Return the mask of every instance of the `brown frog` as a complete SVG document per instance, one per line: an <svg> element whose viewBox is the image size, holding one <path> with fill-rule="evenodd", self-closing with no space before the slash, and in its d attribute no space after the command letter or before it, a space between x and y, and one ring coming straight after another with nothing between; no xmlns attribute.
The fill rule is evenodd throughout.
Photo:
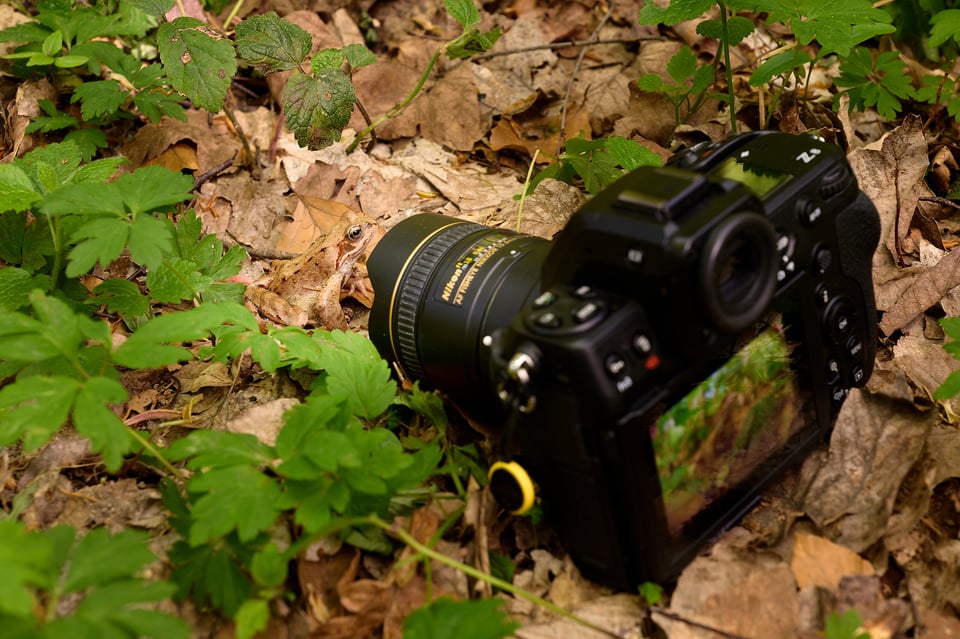
<svg viewBox="0 0 960 639"><path fill-rule="evenodd" d="M366 257L385 232L371 219L357 214L344 218L319 237L299 256L281 263L274 273L264 281L248 287L245 300L268 319L278 324L320 327L330 329L345 329L348 324L340 301L348 297L355 299L368 308L372 303L373 297L365 265Z"/></svg>

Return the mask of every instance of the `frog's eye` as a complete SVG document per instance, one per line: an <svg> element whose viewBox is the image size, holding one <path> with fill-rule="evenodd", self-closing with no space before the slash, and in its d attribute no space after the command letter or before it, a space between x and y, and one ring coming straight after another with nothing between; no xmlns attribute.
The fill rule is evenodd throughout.
<svg viewBox="0 0 960 639"><path fill-rule="evenodd" d="M358 225L353 225L348 228L345 233L346 238L351 241L357 241L362 237L363 233L363 229L361 225L357 224Z"/></svg>

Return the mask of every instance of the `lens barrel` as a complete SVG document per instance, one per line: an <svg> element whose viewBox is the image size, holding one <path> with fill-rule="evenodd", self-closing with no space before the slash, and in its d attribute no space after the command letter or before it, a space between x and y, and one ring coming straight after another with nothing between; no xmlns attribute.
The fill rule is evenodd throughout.
<svg viewBox="0 0 960 639"><path fill-rule="evenodd" d="M434 214L417 214L400 222L380 241L367 262L368 272L376 295L369 319L369 336L380 352L398 363L407 375L433 388L441 388L462 407L488 416L495 407L487 350L482 345L483 337L508 325L524 304L539 292L541 267L551 243L543 239Z"/></svg>

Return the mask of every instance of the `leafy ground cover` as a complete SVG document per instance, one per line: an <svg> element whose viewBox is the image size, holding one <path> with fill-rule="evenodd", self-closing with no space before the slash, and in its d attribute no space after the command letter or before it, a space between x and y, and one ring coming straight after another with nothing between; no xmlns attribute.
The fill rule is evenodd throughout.
<svg viewBox="0 0 960 639"><path fill-rule="evenodd" d="M205 3L151 0L93 5L51 0L30 7L1 4L0 269L0 625L7 636L450 637L640 636L693 637L948 637L959 632L960 439L956 432L958 273L957 41L960 12L933 2L809 2L675 0L669 4L433 1ZM613 593L583 580L543 522L501 514L484 487L487 452L497 441L430 393L398 383L363 334L368 304L361 295L342 299L350 332L270 325L243 304L246 288L281 260L303 251L357 211L386 229L413 212L439 212L550 237L585 197L639 164L661 162L677 147L760 127L819 134L841 146L882 216L883 238L873 262L881 336L876 372L867 388L848 399L829 443L770 491L764 502L665 589L649 583L637 593Z"/></svg>

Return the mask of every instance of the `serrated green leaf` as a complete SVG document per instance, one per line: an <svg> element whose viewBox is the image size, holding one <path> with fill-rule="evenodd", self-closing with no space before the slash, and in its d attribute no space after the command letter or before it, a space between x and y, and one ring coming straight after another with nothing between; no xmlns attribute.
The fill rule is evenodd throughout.
<svg viewBox="0 0 960 639"><path fill-rule="evenodd" d="M770 12L767 22L781 22L788 23L801 44L807 45L815 39L821 44L820 56L834 52L847 57L855 46L868 38L895 31L890 14L873 6L870 0L801 0L792 2L785 0L758 0L757 10Z"/></svg>
<svg viewBox="0 0 960 639"><path fill-rule="evenodd" d="M346 59L342 49L334 48L327 48L319 51L312 56L310 63L311 73L317 74L321 69L328 68L339 70Z"/></svg>
<svg viewBox="0 0 960 639"><path fill-rule="evenodd" d="M929 46L933 47L937 47L941 45L951 38L960 42L960 15L960 9L946 9L936 13L929 19L932 26L930 33Z"/></svg>
<svg viewBox="0 0 960 639"><path fill-rule="evenodd" d="M477 54L489 51L495 44L501 35L499 26L487 32L481 32L475 28L466 29L464 33L456 39L448 43L446 47L446 54L451 60L465 59Z"/></svg>
<svg viewBox="0 0 960 639"><path fill-rule="evenodd" d="M142 265L150 269L157 268L163 261L164 257L172 254L174 250L173 238L169 228L163 221L147 214L137 216L131 226L128 243L131 257L135 263Z"/></svg>
<svg viewBox="0 0 960 639"><path fill-rule="evenodd" d="M649 25L663 24L672 25L701 16L716 5L715 0L671 0L666 8L659 8L652 2L647 2L641 9L639 15L639 23Z"/></svg>
<svg viewBox="0 0 960 639"><path fill-rule="evenodd" d="M79 592L92 585L103 585L121 578L128 578L135 574L142 566L156 558L147 546L148 538L146 533L130 530L125 530L113 536L105 527L92 530L79 540L71 554L63 584L64 592Z"/></svg>
<svg viewBox="0 0 960 639"><path fill-rule="evenodd" d="M266 14L252 16L244 20L236 26L236 44L238 55L249 63L261 68L268 73L296 68L310 52L312 40L309 34L297 25L280 18L274 11Z"/></svg>
<svg viewBox="0 0 960 639"><path fill-rule="evenodd" d="M287 121L299 144L312 150L320 149L339 141L344 127L349 123L356 99L354 87L349 78L337 69L324 68L319 70L315 77L302 74L294 74L288 81L283 93L283 106Z"/></svg>
<svg viewBox="0 0 960 639"><path fill-rule="evenodd" d="M692 77L697 67L697 59L690 47L683 45L678 52L671 57L667 64L666 70L670 76L674 81L679 82L686 80Z"/></svg>
<svg viewBox="0 0 960 639"><path fill-rule="evenodd" d="M100 283L93 291L98 302L103 303L110 313L133 317L145 315L150 311L150 301L148 297L142 294L138 286L132 281L120 279L107 279Z"/></svg>
<svg viewBox="0 0 960 639"><path fill-rule="evenodd" d="M201 290L207 287L211 282L210 278L203 276L194 262L174 257L168 257L157 267L148 273L146 284L152 298L162 303L175 303L185 300L198 298Z"/></svg>
<svg viewBox="0 0 960 639"><path fill-rule="evenodd" d="M249 639L259 632L267 627L270 616L269 602L263 599L258 598L248 600L244 602L234 616L234 620L236 627L236 635L237 639Z"/></svg>
<svg viewBox="0 0 960 639"><path fill-rule="evenodd" d="M46 194L70 183L83 158L80 148L76 143L65 141L37 148L27 154L23 158L15 160L13 164L22 168L31 178L41 194Z"/></svg>
<svg viewBox="0 0 960 639"><path fill-rule="evenodd" d="M117 80L86 81L75 89L70 103L81 102L81 114L85 120L115 115L127 98L127 94Z"/></svg>
<svg viewBox="0 0 960 639"><path fill-rule="evenodd" d="M187 17L178 17L173 22L161 24L157 33L158 51L171 82L176 90L186 95L198 106L214 113L220 111L237 68L236 59L232 43L201 20Z"/></svg>
<svg viewBox="0 0 960 639"><path fill-rule="evenodd" d="M0 565L4 565L4 577L0 581L0 616L4 613L14 616L31 618L36 605L35 588L49 585L50 579L48 567L52 553L51 545L45 536L36 532L28 532L20 522L12 518L0 519Z"/></svg>
<svg viewBox="0 0 960 639"><path fill-rule="evenodd" d="M131 173L120 176L112 185L119 191L128 210L135 215L169 207L191 198L194 185L192 177L158 166L145 166Z"/></svg>
<svg viewBox="0 0 960 639"><path fill-rule="evenodd" d="M129 4L148 15L155 16L164 16L174 5L176 0L129 0Z"/></svg>
<svg viewBox="0 0 960 639"><path fill-rule="evenodd" d="M77 432L89 439L93 450L100 453L108 470L117 473L122 463L124 455L136 450L137 444L115 413L108 407L112 404L120 404L128 398L127 392L119 382L111 378L99 376L86 380L76 397L73 412L73 421Z"/></svg>
<svg viewBox="0 0 960 639"><path fill-rule="evenodd" d="M640 77L637 81L638 88L643 91L656 93L661 91L664 85L663 79L657 74L652 73L650 74L646 74Z"/></svg>
<svg viewBox="0 0 960 639"><path fill-rule="evenodd" d="M449 14L466 29L467 29L480 23L480 14L479 10L473 2L473 0L444 0L444 5Z"/></svg>
<svg viewBox="0 0 960 639"><path fill-rule="evenodd" d="M274 588L283 584L287 578L289 561L274 544L269 544L254 555L250 564L251 574L257 584L269 588Z"/></svg>
<svg viewBox="0 0 960 639"><path fill-rule="evenodd" d="M13 267L2 267L0 271L0 311L8 312L17 310L29 304L29 293L35 289L45 290L49 285L49 276L43 275L34 275L28 271Z"/></svg>
<svg viewBox="0 0 960 639"><path fill-rule="evenodd" d="M68 277L77 277L88 272L98 263L104 267L120 256L126 246L130 229L130 224L127 220L115 218L98 218L81 225L73 234L70 240L76 244L68 253L68 262L65 270Z"/></svg>
<svg viewBox="0 0 960 639"><path fill-rule="evenodd" d="M280 511L278 504L282 494L277 483L257 469L249 466L230 466L210 470L194 476L188 484L188 491L195 494L203 494L194 502L189 537L191 545L207 543L235 530L241 542L249 541L273 525Z"/></svg>
<svg viewBox="0 0 960 639"><path fill-rule="evenodd" d="M231 549L206 545L202 545L195 548L184 542L177 542L169 554L169 558L176 566L171 579L178 585L181 598L192 593L191 600L203 604L208 601L218 608L223 610L227 616L232 616L250 595L250 583L231 558Z"/></svg>
<svg viewBox="0 0 960 639"><path fill-rule="evenodd" d="M358 43L353 43L342 47L343 54L351 68L355 69L370 65L376 62L376 57L374 53L367 48L364 44Z"/></svg>
<svg viewBox="0 0 960 639"><path fill-rule="evenodd" d="M389 367L370 342L357 334L334 331L327 333L316 331L315 338L325 349L322 356L322 368L328 372L326 389L328 393L341 399L352 414L369 419L379 416L391 404L396 393L396 384L391 378Z"/></svg>
<svg viewBox="0 0 960 639"><path fill-rule="evenodd" d="M35 190L32 182L24 170L18 166L9 164L0 164L0 212L7 211L23 211L29 209L32 204L40 199L41 195Z"/></svg>
<svg viewBox="0 0 960 639"><path fill-rule="evenodd" d="M68 132L64 139L65 142L71 142L76 144L83 159L88 160L94 156L98 149L102 149L108 147L103 129L97 128L82 128Z"/></svg>
<svg viewBox="0 0 960 639"><path fill-rule="evenodd" d="M663 162L660 156L648 148L641 145L637 141L618 136L612 136L605 139L605 147L616 163L626 171L631 171L642 166L662 166Z"/></svg>
<svg viewBox="0 0 960 639"><path fill-rule="evenodd" d="M72 183L102 183L115 174L121 165L127 161L122 157L114 157L112 158L105 158L90 162L78 168L72 177Z"/></svg>
<svg viewBox="0 0 960 639"><path fill-rule="evenodd" d="M47 195L38 208L46 215L86 215L95 216L110 215L120 219L125 213L125 209L120 192L114 185L109 184L85 182L80 184L68 184Z"/></svg>
<svg viewBox="0 0 960 639"><path fill-rule="evenodd" d="M271 449L252 435L220 431L197 430L174 442L167 451L167 458L173 461L188 460L188 466L195 470L226 467L239 465L256 466L267 465L273 458Z"/></svg>
<svg viewBox="0 0 960 639"><path fill-rule="evenodd" d="M172 344L208 338L214 328L224 324L235 324L253 331L258 330L256 320L248 309L239 304L226 302L202 304L192 309L154 317L142 326L114 351L114 359L118 364L132 368L154 368L190 359L193 355L186 349Z"/></svg>
<svg viewBox="0 0 960 639"><path fill-rule="evenodd" d="M496 599L483 599L462 601L458 602L448 598L439 598L415 611L403 621L403 639L437 639L441 637L456 637L460 639L499 639L511 636L520 624L510 620L503 608L503 601Z"/></svg>
<svg viewBox="0 0 960 639"><path fill-rule="evenodd" d="M728 46L732 47L738 44L755 30L753 21L742 16L735 16L728 17L727 24L727 42ZM719 40L723 40L722 25L721 20L705 20L697 25L696 32L706 37Z"/></svg>
<svg viewBox="0 0 960 639"><path fill-rule="evenodd" d="M760 86L768 83L774 78L791 72L806 65L812 59L807 52L799 48L794 48L772 56L763 62L751 76L749 82L750 86ZM854 53L860 50L855 48Z"/></svg>
<svg viewBox="0 0 960 639"><path fill-rule="evenodd" d="M0 445L7 446L21 440L25 452L31 452L49 441L64 424L79 390L79 382L71 378L60 376L31 376L19 379L0 390Z"/></svg>

